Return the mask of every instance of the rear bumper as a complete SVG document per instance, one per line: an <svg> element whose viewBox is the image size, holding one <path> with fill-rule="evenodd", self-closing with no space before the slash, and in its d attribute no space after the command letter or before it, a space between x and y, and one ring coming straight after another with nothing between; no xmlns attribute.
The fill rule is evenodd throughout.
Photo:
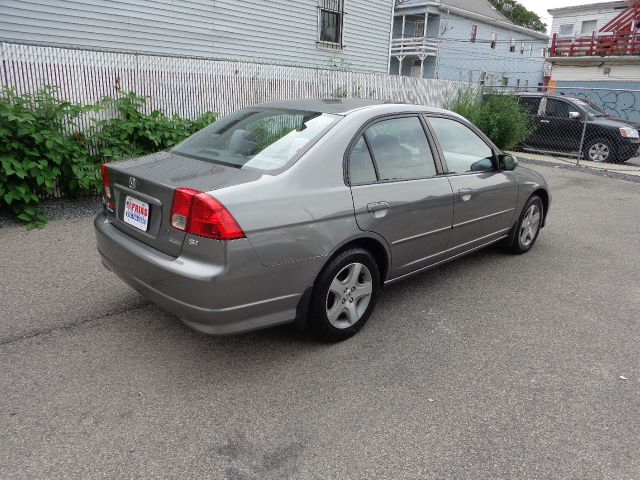
<svg viewBox="0 0 640 480"><path fill-rule="evenodd" d="M177 316L189 326L204 333L215 335L226 335L259 329L295 321L296 308L304 290L304 284L299 292L287 290L286 282L277 281L273 277L278 275L278 269L264 267L257 258L249 242L245 239L229 242L229 249L224 264L219 264L194 255L183 254L175 258L154 249L125 234L108 222L105 216L100 213L94 221L98 250L104 265L147 299ZM239 259L238 268L233 268L234 259Z"/></svg>

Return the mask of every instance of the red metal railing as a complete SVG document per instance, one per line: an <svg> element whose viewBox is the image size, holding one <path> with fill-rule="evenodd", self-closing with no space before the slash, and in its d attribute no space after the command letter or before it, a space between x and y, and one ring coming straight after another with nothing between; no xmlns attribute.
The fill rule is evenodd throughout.
<svg viewBox="0 0 640 480"><path fill-rule="evenodd" d="M628 32L599 32L587 37L565 38L559 37L558 34L554 34L550 52L550 57L557 57L566 56L570 57L581 56L611 56L634 55L640 55L640 34L637 30L632 33Z"/></svg>

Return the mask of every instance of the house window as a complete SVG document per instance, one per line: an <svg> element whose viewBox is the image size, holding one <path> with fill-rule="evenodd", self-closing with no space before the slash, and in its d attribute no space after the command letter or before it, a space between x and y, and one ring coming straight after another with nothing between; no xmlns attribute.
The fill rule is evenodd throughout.
<svg viewBox="0 0 640 480"><path fill-rule="evenodd" d="M423 20L419 20L415 22L414 31L414 37L424 37L425 35L425 21Z"/></svg>
<svg viewBox="0 0 640 480"><path fill-rule="evenodd" d="M477 35L478 25L474 24L472 24L471 27L471 43L476 43L477 37Z"/></svg>
<svg viewBox="0 0 640 480"><path fill-rule="evenodd" d="M515 37L512 37L510 43L509 51L512 53L514 53L516 50L516 41Z"/></svg>
<svg viewBox="0 0 640 480"><path fill-rule="evenodd" d="M587 21L583 21L582 23L581 30L581 35L592 35L597 29L597 20L591 20Z"/></svg>
<svg viewBox="0 0 640 480"><path fill-rule="evenodd" d="M562 24L564 25L560 25L559 34L561 36L571 36L573 35L573 31L574 25L572 24Z"/></svg>
<svg viewBox="0 0 640 480"><path fill-rule="evenodd" d="M505 76L503 76L502 79L502 86L505 87L509 85L509 77Z"/></svg>
<svg viewBox="0 0 640 480"><path fill-rule="evenodd" d="M542 48L541 51L541 57L544 58L546 57L546 48Z"/></svg>
<svg viewBox="0 0 640 480"><path fill-rule="evenodd" d="M529 90L528 89L529 85L529 80L525 80L525 89Z"/></svg>
<svg viewBox="0 0 640 480"><path fill-rule="evenodd" d="M497 42L498 36L497 32L492 32L491 35L491 49L496 49Z"/></svg>
<svg viewBox="0 0 640 480"><path fill-rule="evenodd" d="M533 45L530 45L529 48L529 56L532 56L533 50Z"/></svg>
<svg viewBox="0 0 640 480"><path fill-rule="evenodd" d="M521 42L520 50L520 54L523 55L524 55L525 51L525 46L524 42Z"/></svg>
<svg viewBox="0 0 640 480"><path fill-rule="evenodd" d="M516 82L516 87L519 88L521 84L521 80L519 79L517 79Z"/></svg>
<svg viewBox="0 0 640 480"><path fill-rule="evenodd" d="M480 85L485 85L487 77L487 72L483 71L480 73L480 77L479 81Z"/></svg>
<svg viewBox="0 0 640 480"><path fill-rule="evenodd" d="M325 46L330 46L336 48L342 48L343 36L344 4L344 0L319 0L319 5L318 9L319 13L319 43Z"/></svg>

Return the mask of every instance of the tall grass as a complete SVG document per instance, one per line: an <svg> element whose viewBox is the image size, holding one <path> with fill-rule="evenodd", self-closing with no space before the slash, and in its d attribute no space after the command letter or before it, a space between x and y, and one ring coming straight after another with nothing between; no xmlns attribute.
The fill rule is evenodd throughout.
<svg viewBox="0 0 640 480"><path fill-rule="evenodd" d="M511 149L525 141L534 131L535 125L529 113L518 101L516 96L502 93L483 90L471 85L462 90L454 97L444 104L446 108L463 116L476 125L481 130L500 148L504 150Z"/></svg>

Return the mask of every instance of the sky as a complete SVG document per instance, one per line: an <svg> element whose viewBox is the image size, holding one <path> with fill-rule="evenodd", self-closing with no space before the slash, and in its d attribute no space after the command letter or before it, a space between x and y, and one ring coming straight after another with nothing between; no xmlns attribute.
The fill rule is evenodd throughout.
<svg viewBox="0 0 640 480"><path fill-rule="evenodd" d="M605 0L519 0L527 9L533 11L539 15L544 23L546 23L550 28L551 24L551 18L547 11L548 9L576 5L580 5L594 3L599 3Z"/></svg>

